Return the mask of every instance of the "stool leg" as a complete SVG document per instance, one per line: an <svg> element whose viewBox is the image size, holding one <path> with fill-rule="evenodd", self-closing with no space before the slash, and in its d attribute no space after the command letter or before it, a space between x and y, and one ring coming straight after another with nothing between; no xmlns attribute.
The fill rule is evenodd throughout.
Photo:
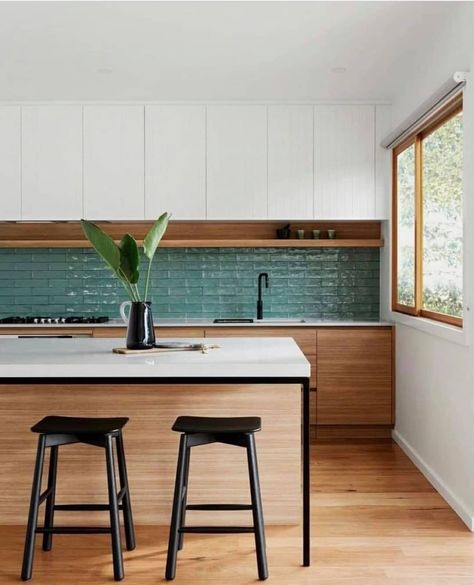
<svg viewBox="0 0 474 585"><path fill-rule="evenodd" d="M180 527L184 527L185 523L186 509L188 493L189 468L190 464L190 458L191 450L189 446L186 451L186 459L184 476L183 497L182 509L181 514ZM180 533L179 538L178 549L182 551L184 540L184 533Z"/></svg>
<svg viewBox="0 0 474 585"><path fill-rule="evenodd" d="M48 476L48 483L47 488L51 490L50 494L46 500L45 515L44 524L45 528L52 528L54 521L54 510L56 490L57 467L58 455L58 446L54 446L50 448L50 456ZM43 536L43 543L42 547L44 551L50 551L52 547L52 543L53 535L45 533Z"/></svg>
<svg viewBox="0 0 474 585"><path fill-rule="evenodd" d="M120 431L116 438L117 457L120 483L121 490L125 488L125 494L122 501L123 509L126 548L130 551L135 549L135 536L132 513L128 480L128 479L122 433Z"/></svg>
<svg viewBox="0 0 474 585"><path fill-rule="evenodd" d="M259 580L264 580L268 578L268 569L267 562L263 513L260 489L258 469L254 433L248 434L247 452L250 486L252 506L253 521L255 533L255 540L258 571Z"/></svg>
<svg viewBox="0 0 474 585"><path fill-rule="evenodd" d="M176 564L179 542L179 531L182 514L183 498L183 490L187 456L187 436L182 434L180 440L174 495L171 519L165 578L168 580L174 580L176 573Z"/></svg>
<svg viewBox="0 0 474 585"><path fill-rule="evenodd" d="M123 561L120 532L119 515L119 508L118 504L113 452L112 439L112 435L106 435L106 447L105 445L108 488L110 515L111 534L114 575L114 579L117 581L124 579Z"/></svg>
<svg viewBox="0 0 474 585"><path fill-rule="evenodd" d="M40 496L41 492L41 484L45 450L46 436L42 434L38 440L37 454L36 459L32 487L27 528L26 533L21 578L24 581L31 579L34 553L35 540Z"/></svg>

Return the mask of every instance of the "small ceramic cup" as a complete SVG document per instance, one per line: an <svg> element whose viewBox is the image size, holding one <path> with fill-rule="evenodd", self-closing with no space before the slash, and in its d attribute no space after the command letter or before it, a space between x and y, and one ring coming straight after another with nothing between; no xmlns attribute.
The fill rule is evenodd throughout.
<svg viewBox="0 0 474 585"><path fill-rule="evenodd" d="M332 229L328 229L328 238L331 239L335 239L336 237L336 230Z"/></svg>
<svg viewBox="0 0 474 585"><path fill-rule="evenodd" d="M318 229L312 229L313 239L320 239L320 230Z"/></svg>
<svg viewBox="0 0 474 585"><path fill-rule="evenodd" d="M297 232L298 239L304 239L305 237L305 233L303 229L298 229Z"/></svg>

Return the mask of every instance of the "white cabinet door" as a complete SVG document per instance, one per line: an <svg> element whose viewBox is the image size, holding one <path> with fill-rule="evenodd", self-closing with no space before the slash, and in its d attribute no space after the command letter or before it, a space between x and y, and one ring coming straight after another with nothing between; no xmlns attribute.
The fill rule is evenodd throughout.
<svg viewBox="0 0 474 585"><path fill-rule="evenodd" d="M268 217L272 219L312 219L314 202L313 191L313 106L281 106L269 106L268 111Z"/></svg>
<svg viewBox="0 0 474 585"><path fill-rule="evenodd" d="M314 118L314 171L315 217L323 219L373 219L375 215L375 107L370 105L315 105Z"/></svg>
<svg viewBox="0 0 474 585"><path fill-rule="evenodd" d="M84 214L86 218L108 220L125 220L144 219L144 106L126 105L84 106Z"/></svg>
<svg viewBox="0 0 474 585"><path fill-rule="evenodd" d="M22 106L22 220L76 220L81 218L82 212L82 106L77 106L40 105L42 106Z"/></svg>
<svg viewBox="0 0 474 585"><path fill-rule="evenodd" d="M207 219L266 219L268 215L267 196L267 106L253 105L217 105L207 107Z"/></svg>
<svg viewBox="0 0 474 585"><path fill-rule="evenodd" d="M17 220L21 218L21 138L20 106L0 106L0 221L13 220Z"/></svg>
<svg viewBox="0 0 474 585"><path fill-rule="evenodd" d="M155 219L164 211L170 212L174 219L206 219L206 145L205 106L169 105L146 106L145 115L145 219Z"/></svg>
<svg viewBox="0 0 474 585"><path fill-rule="evenodd" d="M377 105L375 109L376 113L375 152L375 163L376 167L375 182L375 219L389 219L391 206L391 161L392 151L384 148L380 146L381 141L388 135L391 130L391 105Z"/></svg>

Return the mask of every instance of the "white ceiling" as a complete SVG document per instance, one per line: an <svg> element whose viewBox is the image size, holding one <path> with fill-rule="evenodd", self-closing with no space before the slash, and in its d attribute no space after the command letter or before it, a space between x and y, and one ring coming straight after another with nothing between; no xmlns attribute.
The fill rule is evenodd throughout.
<svg viewBox="0 0 474 585"><path fill-rule="evenodd" d="M415 59L420 46L436 42L436 37L449 25L461 3L452 2L0 2L0 100L207 100L390 100L404 79L405 67Z"/></svg>

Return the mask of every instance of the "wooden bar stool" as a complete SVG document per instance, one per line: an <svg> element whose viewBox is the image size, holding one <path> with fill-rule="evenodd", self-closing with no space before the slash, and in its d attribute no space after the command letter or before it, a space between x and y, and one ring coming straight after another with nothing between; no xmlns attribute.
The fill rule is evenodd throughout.
<svg viewBox="0 0 474 585"><path fill-rule="evenodd" d="M261 431L261 419L257 417L219 418L182 416L175 421L172 430L181 433L172 512L166 570L165 576L167 580L175 579L177 554L183 545L183 534L188 533L254 533L255 539L258 573L259 579L264 581L268 577L263 514L260 490L254 432ZM192 447L209 444L215 442L228 444L246 448L247 454L250 487L251 504L201 504L187 505L187 499L190 453ZM232 510L251 510L253 515L253 527L230 526L185 526L185 510L227 511Z"/></svg>
<svg viewBox="0 0 474 585"><path fill-rule="evenodd" d="M127 550L133 550L135 546L135 538L122 434L121 429L128 423L129 418L88 418L47 416L30 429L39 435L25 543L21 580L30 580L32 575L35 541L36 534L43 534L43 551L51 551L53 534L111 534L114 576L115 580L122 580L124 576L119 517L119 510L123 510L126 546ZM58 451L59 446L74 443L82 443L105 448L109 504L55 504ZM54 526L54 512L61 511L110 511L110 527L72 526ZM41 494L41 484L46 448L50 448L50 456L47 489ZM120 485L120 490L117 494L113 450L113 440L115 440L116 454ZM46 501L44 523L43 527L38 527L38 516L39 506Z"/></svg>

